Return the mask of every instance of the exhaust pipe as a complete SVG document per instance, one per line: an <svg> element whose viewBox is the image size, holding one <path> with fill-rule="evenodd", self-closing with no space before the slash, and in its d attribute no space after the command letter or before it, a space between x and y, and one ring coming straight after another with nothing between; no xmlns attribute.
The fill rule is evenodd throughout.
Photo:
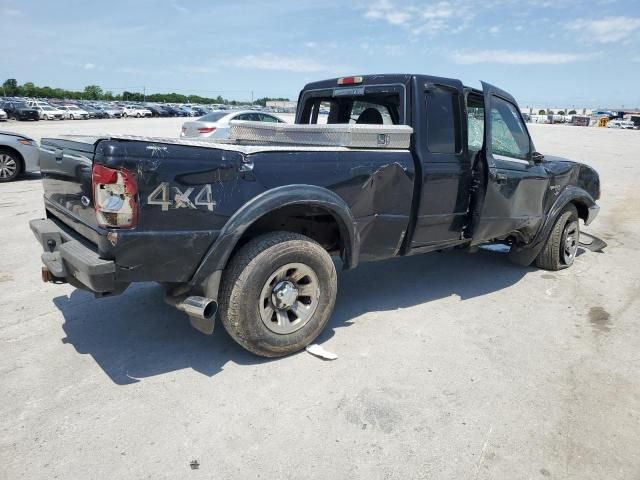
<svg viewBox="0 0 640 480"><path fill-rule="evenodd" d="M167 303L186 313L189 317L192 326L203 333L211 335L214 330L215 316L217 312L218 306L216 301L206 297L196 296L190 296L174 297L168 296L164 298Z"/></svg>

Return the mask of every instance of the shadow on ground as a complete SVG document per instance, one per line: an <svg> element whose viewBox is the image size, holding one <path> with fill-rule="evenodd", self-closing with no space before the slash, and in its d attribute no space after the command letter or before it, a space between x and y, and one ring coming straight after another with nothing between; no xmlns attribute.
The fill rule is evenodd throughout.
<svg viewBox="0 0 640 480"><path fill-rule="evenodd" d="M277 361L259 358L245 351L232 340L218 321L214 336L206 336L191 328L185 315L163 303L163 289L157 284L139 284L131 287L121 296L96 300L87 292L75 290L70 297L62 296L53 300L65 318L63 328L66 334L63 342L73 345L77 352L91 355L108 376L117 384L124 385L137 382L141 379L186 368L191 368L207 376L216 375L228 361L240 364L255 364ZM319 342L325 341L335 334L337 328L350 326L353 318L370 311L390 311L456 295L464 300L500 290L515 284L532 268L519 267L509 263L505 255L483 250L474 255L458 252L414 256L363 265L356 270L340 273L339 278L339 292L335 311Z"/></svg>

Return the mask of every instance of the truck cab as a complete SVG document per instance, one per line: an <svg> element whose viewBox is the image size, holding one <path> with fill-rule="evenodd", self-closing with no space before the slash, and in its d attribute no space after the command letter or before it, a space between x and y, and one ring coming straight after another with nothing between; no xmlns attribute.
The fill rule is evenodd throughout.
<svg viewBox="0 0 640 480"><path fill-rule="evenodd" d="M319 114L321 108L329 109L326 123L405 124L413 128L411 148L415 163L413 215L409 223L403 246L403 254L420 253L465 244L471 246L491 241L501 241L517 245L527 245L535 238L559 192L570 179L570 171L576 164L553 162L537 152L517 103L510 94L487 83L482 83L482 90L465 87L459 80L422 75L374 75L346 77L308 84L300 94L296 123L313 124L323 120ZM594 200L600 196L597 175L588 167L580 166L578 176L589 177L585 192L575 200L580 217L589 222L597 211Z"/></svg>

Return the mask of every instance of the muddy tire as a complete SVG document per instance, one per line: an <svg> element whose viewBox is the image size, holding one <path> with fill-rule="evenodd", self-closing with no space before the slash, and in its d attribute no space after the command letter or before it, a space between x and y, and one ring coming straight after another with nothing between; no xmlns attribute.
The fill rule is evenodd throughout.
<svg viewBox="0 0 640 480"><path fill-rule="evenodd" d="M299 351L312 342L323 330L334 308L337 286L337 278L335 266L329 254L317 243L308 237L290 232L273 232L255 238L242 247L231 259L223 274L219 299L219 312L222 323L233 339L246 349L257 355L267 357L279 357Z"/></svg>
<svg viewBox="0 0 640 480"><path fill-rule="evenodd" d="M577 251L579 239L579 219L577 209L573 204L569 204L561 211L556 220L544 247L537 257L535 263L537 267L548 270L555 271L567 268L573 264Z"/></svg>

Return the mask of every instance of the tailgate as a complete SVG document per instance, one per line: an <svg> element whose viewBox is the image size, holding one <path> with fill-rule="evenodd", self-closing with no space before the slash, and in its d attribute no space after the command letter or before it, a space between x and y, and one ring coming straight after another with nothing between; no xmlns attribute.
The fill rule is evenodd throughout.
<svg viewBox="0 0 640 480"><path fill-rule="evenodd" d="M95 147L100 138L94 137L78 137L73 139L43 138L41 142L40 153L40 165L46 206L48 211L84 235L86 235L86 227L97 227L96 215L92 203L92 169ZM86 225L83 229L81 224Z"/></svg>

